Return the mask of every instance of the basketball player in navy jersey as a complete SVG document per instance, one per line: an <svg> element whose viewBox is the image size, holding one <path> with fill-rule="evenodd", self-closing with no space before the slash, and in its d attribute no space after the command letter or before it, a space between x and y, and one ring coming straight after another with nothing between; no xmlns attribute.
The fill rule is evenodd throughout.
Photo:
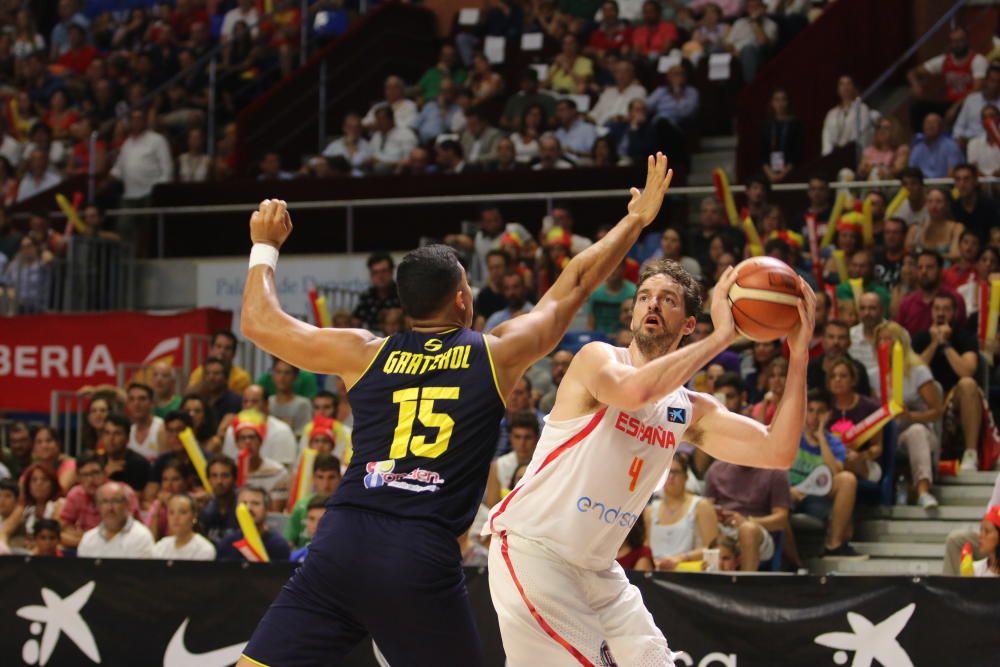
<svg viewBox="0 0 1000 667"><path fill-rule="evenodd" d="M531 312L502 324L487 335L471 330L473 297L464 271L452 249L437 244L409 252L396 269L400 301L413 323L413 330L382 338L362 329L317 329L281 311L274 279L278 250L293 229L284 200L265 200L249 221L253 246L244 294L241 331L258 346L292 365L319 373L340 375L347 385L354 414L353 457L309 548L309 554L260 622L237 667L336 665L369 632L390 664L397 666L480 665L481 647L465 587L457 538L469 528L482 498L507 395L526 369L554 348L587 298L616 268L644 229L657 215L672 178L665 155L650 156L645 190L632 189L627 214L603 239L575 257Z"/></svg>

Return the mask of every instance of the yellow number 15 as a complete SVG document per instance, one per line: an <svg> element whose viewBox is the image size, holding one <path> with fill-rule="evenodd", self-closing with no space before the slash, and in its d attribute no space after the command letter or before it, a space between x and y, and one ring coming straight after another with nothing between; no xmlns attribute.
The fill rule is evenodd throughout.
<svg viewBox="0 0 1000 667"><path fill-rule="evenodd" d="M409 452L416 456L436 458L446 451L453 431L454 421L446 414L434 412L434 400L455 400L459 398L460 387L424 387L398 390L393 393L393 402L400 405L398 422L394 432L394 437L389 456L393 459L404 458ZM426 428L438 428L438 433L434 440L427 442L424 435L413 435L413 426L417 417Z"/></svg>

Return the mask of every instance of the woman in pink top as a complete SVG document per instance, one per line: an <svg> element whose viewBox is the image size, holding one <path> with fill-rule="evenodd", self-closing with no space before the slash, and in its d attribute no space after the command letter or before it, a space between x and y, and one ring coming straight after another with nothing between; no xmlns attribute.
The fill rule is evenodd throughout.
<svg viewBox="0 0 1000 667"><path fill-rule="evenodd" d="M48 426L43 426L36 431L33 444L32 457L35 462L45 465L55 473L58 478L61 494L65 495L76 483L76 463L75 459L63 453L63 448L58 431Z"/></svg>
<svg viewBox="0 0 1000 667"><path fill-rule="evenodd" d="M898 123L892 118L884 117L879 121L871 144L864 148L861 161L857 169L859 178L870 180L882 180L896 178L901 169L906 168L909 157L909 146L899 141L899 130Z"/></svg>

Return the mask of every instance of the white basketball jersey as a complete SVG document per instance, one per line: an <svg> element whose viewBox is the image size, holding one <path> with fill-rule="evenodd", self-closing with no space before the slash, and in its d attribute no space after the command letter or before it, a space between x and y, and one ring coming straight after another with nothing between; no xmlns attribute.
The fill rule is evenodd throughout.
<svg viewBox="0 0 1000 667"><path fill-rule="evenodd" d="M631 412L608 406L591 415L563 421L552 421L547 419L529 467L517 487L492 509L482 534L499 534L506 531L541 542L569 562L585 569L602 570L608 568L635 522L642 520L642 512L669 467L675 450L692 418L692 405L685 389L681 388L656 402ZM621 349L620 358L628 364L628 350Z"/></svg>

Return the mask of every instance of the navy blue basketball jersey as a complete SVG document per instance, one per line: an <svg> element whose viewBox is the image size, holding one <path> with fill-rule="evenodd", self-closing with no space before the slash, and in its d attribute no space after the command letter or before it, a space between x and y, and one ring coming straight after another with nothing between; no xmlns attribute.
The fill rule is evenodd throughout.
<svg viewBox="0 0 1000 667"><path fill-rule="evenodd" d="M469 528L483 496L488 472L497 445L499 426L505 407L498 387L490 351L482 333L462 328L440 333L405 332L387 337L368 369L348 392L354 418L352 462L330 502L330 507L354 507L407 518L430 520L441 524L457 536Z"/></svg>

